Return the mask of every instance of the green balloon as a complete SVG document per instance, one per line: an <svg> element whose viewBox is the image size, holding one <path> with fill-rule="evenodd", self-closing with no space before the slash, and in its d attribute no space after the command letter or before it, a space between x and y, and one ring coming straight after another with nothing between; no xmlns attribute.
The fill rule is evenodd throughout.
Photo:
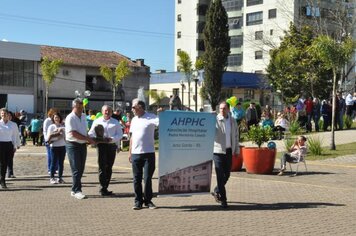
<svg viewBox="0 0 356 236"><path fill-rule="evenodd" d="M86 98L84 98L83 100L83 104L85 107L88 103L90 101Z"/></svg>

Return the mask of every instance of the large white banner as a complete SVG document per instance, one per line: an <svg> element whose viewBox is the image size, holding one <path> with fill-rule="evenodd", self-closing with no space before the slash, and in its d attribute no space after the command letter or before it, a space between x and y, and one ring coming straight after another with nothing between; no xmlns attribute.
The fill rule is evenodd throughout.
<svg viewBox="0 0 356 236"><path fill-rule="evenodd" d="M213 145L215 133L215 124L216 120L215 115L211 113L176 111L165 111L160 114L159 137L159 194L188 194L206 192L210 192L212 167Z"/></svg>

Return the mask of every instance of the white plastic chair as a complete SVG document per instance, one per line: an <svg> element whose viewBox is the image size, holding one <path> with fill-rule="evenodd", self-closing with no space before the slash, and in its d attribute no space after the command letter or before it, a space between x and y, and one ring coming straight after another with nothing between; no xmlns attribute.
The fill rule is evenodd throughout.
<svg viewBox="0 0 356 236"><path fill-rule="evenodd" d="M306 155L300 155L299 158L293 161L288 162L290 167L291 172L293 172L292 168L292 164L296 164L297 166L295 174L292 176L296 176L298 173L299 164L302 162L304 163L305 168L305 172L307 172L307 167L306 162L305 158L306 160Z"/></svg>

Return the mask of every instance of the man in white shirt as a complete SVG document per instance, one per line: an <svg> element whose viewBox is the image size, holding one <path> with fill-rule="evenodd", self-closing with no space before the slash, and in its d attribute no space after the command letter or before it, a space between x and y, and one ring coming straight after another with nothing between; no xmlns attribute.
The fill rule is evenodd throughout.
<svg viewBox="0 0 356 236"><path fill-rule="evenodd" d="M129 150L129 159L132 164L135 198L135 204L133 208L135 210L141 210L143 204L150 209L155 209L156 207L151 201L153 196L152 191L152 177L155 170L155 159L154 136L155 127L159 125L159 120L157 116L145 111L145 103L137 99L134 99L132 105L132 109L135 115L131 122L130 131L131 134ZM142 190L142 178L144 174L144 194Z"/></svg>
<svg viewBox="0 0 356 236"><path fill-rule="evenodd" d="M213 195L217 202L221 203L221 207L226 208L228 207L227 202L226 191L225 186L230 176L231 167L232 163L232 154L239 154L239 132L236 120L232 118L230 113L228 104L225 102L221 102L219 106L219 113L216 117L216 133L215 131L214 150L213 157L215 168L217 180L217 185L214 190Z"/></svg>
<svg viewBox="0 0 356 236"><path fill-rule="evenodd" d="M99 181L101 186L100 193L103 197L104 196L112 195L112 191L109 191L108 188L111 178L112 174L112 168L115 160L117 147L117 143L122 139L123 134L119 121L111 117L113 113L112 106L104 105L101 110L103 116L95 120L94 121L89 132L89 136L93 138L97 138L97 145L99 172ZM104 131L103 136L100 140L95 130L101 125Z"/></svg>
<svg viewBox="0 0 356 236"><path fill-rule="evenodd" d="M15 152L17 147L19 146L18 139L18 130L17 125L13 122L9 120L8 111L5 107L0 110L1 121L0 119L0 189L7 189L5 179L7 167L8 158Z"/></svg>
<svg viewBox="0 0 356 236"><path fill-rule="evenodd" d="M82 186L81 179L84 172L87 153L86 143L95 144L95 143L87 134L87 130L86 117L83 113L83 103L81 98L75 98L72 103L72 112L66 117L65 124L66 150L70 164L72 173L72 179L73 179L71 195L72 196L78 199L83 199L87 197L82 193Z"/></svg>

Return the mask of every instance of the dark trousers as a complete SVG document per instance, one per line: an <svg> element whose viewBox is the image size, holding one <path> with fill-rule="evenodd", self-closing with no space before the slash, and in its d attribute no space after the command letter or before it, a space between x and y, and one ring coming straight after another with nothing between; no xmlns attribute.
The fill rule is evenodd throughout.
<svg viewBox="0 0 356 236"><path fill-rule="evenodd" d="M101 190L107 190L108 187L111 179L112 173L112 168L115 160L116 154L117 145L115 144L108 144L102 143L97 145L98 158L98 162L99 170L98 169L99 175L99 181L101 186Z"/></svg>
<svg viewBox="0 0 356 236"><path fill-rule="evenodd" d="M14 150L12 150L12 154L8 157L7 164L7 169L8 177L12 176L14 175L13 168L13 162L14 154L15 154Z"/></svg>
<svg viewBox="0 0 356 236"><path fill-rule="evenodd" d="M39 132L31 132L31 135L34 147L36 144L38 144L39 134Z"/></svg>
<svg viewBox="0 0 356 236"><path fill-rule="evenodd" d="M8 160L9 158L13 153L13 146L12 142L0 142L0 181L2 186L6 185L5 184L5 180L7 167Z"/></svg>
<svg viewBox="0 0 356 236"><path fill-rule="evenodd" d="M231 167L232 163L232 150L233 149L230 148L226 149L226 154L220 154L214 153L213 158L215 166L215 170L217 179L217 185L214 190L214 192L218 193L220 196L221 201L225 201L227 200L226 195L226 191L225 186L230 176Z"/></svg>
<svg viewBox="0 0 356 236"><path fill-rule="evenodd" d="M132 154L131 158L132 158L133 181L135 194L135 203L141 204L144 203L149 203L152 199L153 195L152 186L152 177L155 170L155 153L145 153L141 154ZM144 193L142 193L142 178L144 174Z"/></svg>
<svg viewBox="0 0 356 236"><path fill-rule="evenodd" d="M64 163L65 158L66 150L65 146L61 146L57 147L51 147L52 156L52 160L51 164L50 173L51 178L54 178L55 172L58 168L58 177L61 178L62 178L63 175Z"/></svg>
<svg viewBox="0 0 356 236"><path fill-rule="evenodd" d="M87 153L87 149L86 144L82 144L73 142L68 142L66 145L66 149L71 169L72 175L72 191L76 193L82 191L82 186L81 179L83 175L84 172Z"/></svg>

